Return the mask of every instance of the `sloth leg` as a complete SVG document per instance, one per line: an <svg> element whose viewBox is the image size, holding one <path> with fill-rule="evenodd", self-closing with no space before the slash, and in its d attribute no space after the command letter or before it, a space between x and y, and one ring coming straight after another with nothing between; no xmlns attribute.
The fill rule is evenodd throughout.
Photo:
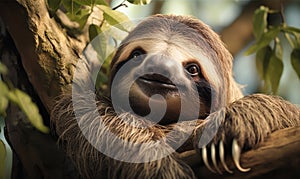
<svg viewBox="0 0 300 179"><path fill-rule="evenodd" d="M300 109L296 106L278 97L260 94L246 96L236 101L214 113L213 113L205 119L205 122L198 126L195 131L196 135L195 147L201 149L202 157L207 168L214 172L222 173L220 169L217 166L217 161L216 156L218 157L222 165L227 172L232 173L232 172L227 166L224 159L225 154L224 149L231 149L231 154L236 167L243 172L251 170L242 168L239 161L241 152L247 150L257 147L260 142L264 141L268 134L280 129L297 126L300 126ZM209 161L213 164L215 170L210 166ZM215 145L219 146L218 153L216 149ZM210 152L210 160L208 158Z"/></svg>

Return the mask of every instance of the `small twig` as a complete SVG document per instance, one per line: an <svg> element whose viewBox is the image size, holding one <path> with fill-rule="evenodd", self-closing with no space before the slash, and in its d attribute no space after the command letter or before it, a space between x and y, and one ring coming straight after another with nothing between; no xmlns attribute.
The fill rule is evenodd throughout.
<svg viewBox="0 0 300 179"><path fill-rule="evenodd" d="M280 14L282 21L283 25L284 24L286 23L286 19L284 13L284 8L282 4L281 5Z"/></svg>
<svg viewBox="0 0 300 179"><path fill-rule="evenodd" d="M123 6L125 7L129 7L127 6L129 5L125 4L126 0L124 0L122 3L111 9L114 10L115 10Z"/></svg>
<svg viewBox="0 0 300 179"><path fill-rule="evenodd" d="M296 46L296 42L295 44L294 42L288 33L284 33L284 35L291 46L293 48L297 47Z"/></svg>

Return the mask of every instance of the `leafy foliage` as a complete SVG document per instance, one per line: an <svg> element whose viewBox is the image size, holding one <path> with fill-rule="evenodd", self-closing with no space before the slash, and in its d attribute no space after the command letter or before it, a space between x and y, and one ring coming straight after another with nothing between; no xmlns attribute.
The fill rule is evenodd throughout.
<svg viewBox="0 0 300 179"><path fill-rule="evenodd" d="M130 21L128 17L124 14L115 10L122 6L126 6L125 0L119 5L113 9L107 4L105 0L48 0L49 10L53 12L57 11L59 9L63 10L71 21L77 22L79 30L83 30L86 26L89 33L89 38L91 42L93 39L93 45L97 50L100 59L105 60L104 65L103 63L102 68L98 74L96 85L97 90L101 91L105 91L108 82L109 70L109 65L117 46L111 48L108 43L110 35L114 41L122 40L123 36L121 35L120 31L129 32L133 25ZM143 5L147 4L151 2L151 0L127 0L127 2L138 5ZM100 10L101 13L102 11L103 19L95 19L94 12ZM120 30L119 31L113 29L116 28Z"/></svg>
<svg viewBox="0 0 300 179"><path fill-rule="evenodd" d="M0 81L0 116L1 116L5 117L6 113L5 114L6 109L8 106L9 102L10 102L18 106L24 113L33 126L35 127L42 132L46 133L50 131L49 130L46 126L44 126L42 118L40 114L39 113L38 108L35 103L33 103L30 97L25 93L20 90L13 88L9 88L7 84L2 81ZM2 64L0 62L0 73L5 75L6 71L7 71L6 67Z"/></svg>
<svg viewBox="0 0 300 179"><path fill-rule="evenodd" d="M280 42L284 38L288 41L293 50L291 54L291 63L300 80L300 29L288 26L284 21L284 17L282 12L275 11L263 6L262 6L255 11L253 18L253 33L256 41L246 52L247 55L254 53L256 53L256 62L257 68L259 75L264 81L264 91L270 91L274 93L277 92L280 80L283 71L284 65L283 67L282 45ZM273 26L268 23L267 19L269 14L274 14L279 13L282 18L282 23L279 25Z"/></svg>

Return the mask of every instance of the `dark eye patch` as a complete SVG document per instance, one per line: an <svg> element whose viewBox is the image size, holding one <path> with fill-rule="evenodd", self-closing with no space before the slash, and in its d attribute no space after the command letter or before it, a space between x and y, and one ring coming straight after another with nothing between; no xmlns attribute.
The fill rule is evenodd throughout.
<svg viewBox="0 0 300 179"><path fill-rule="evenodd" d="M117 64L116 69L117 72L124 64L130 60L133 60L138 61L143 59L144 55L145 53L146 55L146 51L140 47L138 47L133 50L131 52L127 59L122 61L121 62Z"/></svg>
<svg viewBox="0 0 300 179"><path fill-rule="evenodd" d="M128 59L129 60L134 59L132 60L136 60L141 59L139 57L145 54L145 51L143 49L139 48L135 49L131 52L131 53Z"/></svg>
<svg viewBox="0 0 300 179"><path fill-rule="evenodd" d="M189 75L191 75L193 77L198 76L200 73L200 67L195 63L189 63L191 64L187 64L185 67L185 68Z"/></svg>

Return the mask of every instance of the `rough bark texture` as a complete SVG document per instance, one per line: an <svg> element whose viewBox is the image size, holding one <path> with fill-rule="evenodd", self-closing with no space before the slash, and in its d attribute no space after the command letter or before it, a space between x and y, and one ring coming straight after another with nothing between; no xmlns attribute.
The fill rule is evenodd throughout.
<svg viewBox="0 0 300 179"><path fill-rule="evenodd" d="M49 117L48 112L57 96L69 91L73 69L81 52L86 45L86 41L84 37L79 35L75 38L68 36L65 30L58 25L53 18L49 16L45 1L41 0L37 1L33 0L23 1L13 1L2 0L0 3L0 16L9 34L1 34L1 60L9 67L9 74L8 76L15 86L30 94L33 99L39 106L40 111L44 117L44 121L49 124ZM73 170L72 165L56 145L56 139L49 134L42 134L31 126L22 112L16 106L11 106L7 112L6 129L6 135L14 152L12 178L74 178L78 177L77 172ZM8 39L10 34L13 39Z"/></svg>
<svg viewBox="0 0 300 179"><path fill-rule="evenodd" d="M9 77L15 86L29 93L35 101L39 104L40 110L44 118L45 122L49 121L48 111L52 108L54 99L58 96L69 92L72 79L73 69L81 53L87 42L86 36L78 33L76 37L70 35L52 18L49 15L45 1L41 0L0 0L0 17L12 38L7 41L1 37L1 60L5 62L9 67L10 72ZM56 147L56 139L49 134L43 134L38 131L28 124L24 116L17 107L11 106L8 111L6 123L7 131L7 135L14 152L14 164L13 178L74 178L78 177L77 173L73 170L72 165L60 150ZM268 141L264 142L258 149L247 152L242 155L242 166L247 167L251 167L252 171L248 173L241 173L237 172L233 175L224 175L225 177L234 178L260 176L270 176L274 174L280 174L279 177L288 174L299 174L297 166L299 166L300 128L292 128L279 131L271 135ZM247 29L245 39L236 35L243 35L233 30L227 29L222 35L225 42L234 54L249 40L250 29L249 12L247 12L247 25L236 22L245 20L241 17L232 24ZM187 151L181 155L191 165L205 177L219 177L218 175L214 175L204 167L200 157L192 151ZM238 48L234 47L228 42L235 42L242 41ZM233 167L231 160L227 160L232 169ZM233 36L239 39L234 40ZM254 8L249 11L253 12Z"/></svg>
<svg viewBox="0 0 300 179"><path fill-rule="evenodd" d="M13 39L17 49L21 57L23 66L28 76L29 80L48 111L51 107L56 96L57 96L69 90L72 79L72 72L79 56L86 44L85 39L79 36L75 38L68 36L64 30L49 15L45 1L39 0L30 0L26 1L24 0L17 2L12 0L10 1L5 0L0 2L1 3L0 14L3 21Z"/></svg>

